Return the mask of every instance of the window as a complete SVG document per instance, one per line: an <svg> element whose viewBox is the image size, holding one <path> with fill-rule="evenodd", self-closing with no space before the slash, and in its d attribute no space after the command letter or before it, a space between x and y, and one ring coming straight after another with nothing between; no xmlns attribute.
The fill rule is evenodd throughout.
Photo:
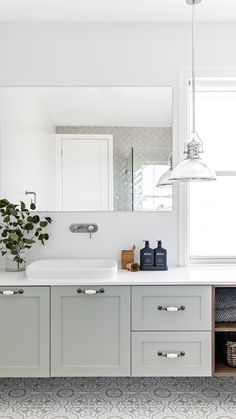
<svg viewBox="0 0 236 419"><path fill-rule="evenodd" d="M229 261L236 258L236 137L236 82L228 81L224 80L220 81L199 81L197 85L196 106L197 130L204 143L204 152L203 159L216 170L217 176L216 182L191 183L189 186L189 261L216 259Z"/></svg>

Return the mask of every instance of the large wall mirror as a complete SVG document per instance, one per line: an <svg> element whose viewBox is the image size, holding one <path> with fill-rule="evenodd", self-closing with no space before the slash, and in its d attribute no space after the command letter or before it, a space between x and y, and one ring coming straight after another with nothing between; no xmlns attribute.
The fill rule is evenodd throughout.
<svg viewBox="0 0 236 419"><path fill-rule="evenodd" d="M36 201L37 211L172 211L172 186L160 187L156 186L160 177L168 168L168 159L172 149L172 87L0 87L0 116L1 120L0 143L0 190L1 198L6 198L15 203L22 200L28 204Z"/></svg>

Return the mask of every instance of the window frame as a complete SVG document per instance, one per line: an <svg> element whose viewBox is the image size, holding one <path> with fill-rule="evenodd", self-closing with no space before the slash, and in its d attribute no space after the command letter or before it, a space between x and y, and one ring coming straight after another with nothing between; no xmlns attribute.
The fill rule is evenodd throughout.
<svg viewBox="0 0 236 419"><path fill-rule="evenodd" d="M232 264L236 265L236 257L190 257L189 250L190 250L189 241L190 220L189 201L189 183L178 183L178 196L179 200L178 204L179 214L179 266L202 265ZM191 68L180 68L179 87L179 133L178 156L174 164L183 160L183 155L184 145L189 133L189 82L191 79ZM210 68L204 68L198 69L198 78L209 79L228 79L236 80L236 68ZM235 176L235 171L217 171L215 175L222 176Z"/></svg>

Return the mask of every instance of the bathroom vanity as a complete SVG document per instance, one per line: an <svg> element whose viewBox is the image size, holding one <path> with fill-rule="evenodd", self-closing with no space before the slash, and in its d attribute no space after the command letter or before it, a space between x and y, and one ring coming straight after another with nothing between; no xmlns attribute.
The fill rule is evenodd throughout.
<svg viewBox="0 0 236 419"><path fill-rule="evenodd" d="M173 268L166 272L141 272L135 273L120 271L115 279L97 280L30 279L25 277L24 273L0 273L0 326L1 330L0 359L0 377L61 376L196 376L229 375L235 374L236 370L215 362L214 338L216 333L225 332L229 328L236 331L236 324L224 325L217 324L215 331L214 312L214 289L219 286L234 286L236 275L235 268Z"/></svg>

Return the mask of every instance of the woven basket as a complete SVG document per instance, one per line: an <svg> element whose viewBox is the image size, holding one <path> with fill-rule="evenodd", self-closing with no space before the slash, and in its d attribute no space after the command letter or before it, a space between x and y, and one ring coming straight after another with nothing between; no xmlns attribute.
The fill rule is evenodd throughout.
<svg viewBox="0 0 236 419"><path fill-rule="evenodd" d="M236 368L236 342L228 341L227 340L226 347L226 351L227 363L229 367L233 367Z"/></svg>

